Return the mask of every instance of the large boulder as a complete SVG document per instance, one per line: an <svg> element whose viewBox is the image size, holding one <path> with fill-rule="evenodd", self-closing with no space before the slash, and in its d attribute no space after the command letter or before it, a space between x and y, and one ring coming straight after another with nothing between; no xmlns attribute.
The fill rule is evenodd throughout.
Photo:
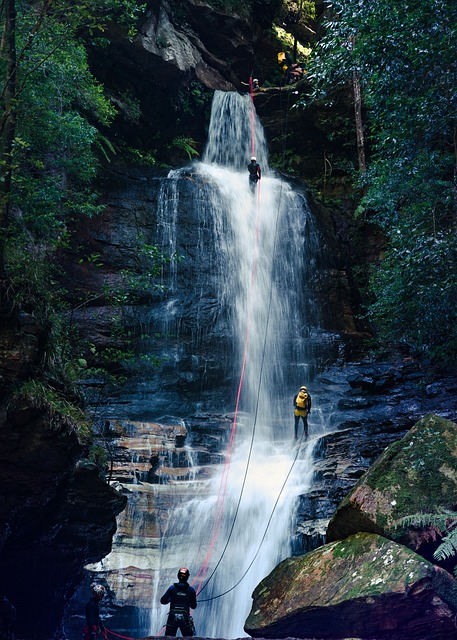
<svg viewBox="0 0 457 640"><path fill-rule="evenodd" d="M399 519L417 514L436 514L445 510L454 510L457 503L457 424L436 415L428 415L415 424L403 438L388 446L384 452L357 483L351 492L343 499L328 526L327 542L343 539L352 534L362 531L376 533L402 543L429 558L438 545L444 531L435 525L398 526Z"/></svg>
<svg viewBox="0 0 457 640"><path fill-rule="evenodd" d="M246 632L253 637L276 638L343 638L354 637L381 640L455 640L454 617L457 611L457 583L449 573L425 560L404 546L374 534L359 533L344 540L328 544L306 555L284 560L258 585L253 594L253 605L244 627Z"/></svg>

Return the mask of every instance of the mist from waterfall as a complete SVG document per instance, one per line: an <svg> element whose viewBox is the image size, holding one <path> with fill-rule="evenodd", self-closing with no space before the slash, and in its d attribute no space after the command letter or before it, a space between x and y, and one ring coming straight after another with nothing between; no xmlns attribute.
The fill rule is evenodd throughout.
<svg viewBox="0 0 457 640"><path fill-rule="evenodd" d="M197 635L201 637L235 638L246 635L243 626L250 609L252 590L281 560L290 555L297 498L310 485L312 470L312 441L297 449L293 442L292 397L300 385L309 381L313 365L306 351L306 335L317 312L307 286L307 271L312 269L317 243L312 217L303 194L294 191L289 184L273 175L268 166L267 145L250 96L216 91L214 96L207 147L202 162L195 163L194 169L204 185L204 194L195 205L211 210L212 239L218 259L215 265L219 305L228 318L228 329L233 337L233 351L226 357L236 383L227 404L234 413L236 428L233 446L229 445L225 463L212 479L197 484L194 496L178 505L170 515L166 537L162 540L159 578L154 589L150 627L150 635L157 635L166 620L166 608L159 605L159 598L176 576L178 566L187 565L191 572L190 582L199 590L198 606L194 614ZM262 168L262 177L256 194L250 194L247 167L252 151L252 131L255 154Z"/></svg>

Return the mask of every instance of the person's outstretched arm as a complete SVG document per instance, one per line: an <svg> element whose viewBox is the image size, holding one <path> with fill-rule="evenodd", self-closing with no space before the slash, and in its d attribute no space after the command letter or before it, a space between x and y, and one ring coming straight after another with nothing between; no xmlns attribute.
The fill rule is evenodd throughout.
<svg viewBox="0 0 457 640"><path fill-rule="evenodd" d="M171 594L170 592L171 588L170 586L161 598L160 601L161 604L165 605L171 602Z"/></svg>

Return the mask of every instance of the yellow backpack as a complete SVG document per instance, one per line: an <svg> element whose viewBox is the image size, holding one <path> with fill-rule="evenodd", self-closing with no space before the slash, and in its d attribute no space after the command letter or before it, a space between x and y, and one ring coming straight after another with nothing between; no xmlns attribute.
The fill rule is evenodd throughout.
<svg viewBox="0 0 457 640"><path fill-rule="evenodd" d="M307 405L308 393L305 391L300 391L297 396L296 400L296 404L297 408L303 409L307 409Z"/></svg>

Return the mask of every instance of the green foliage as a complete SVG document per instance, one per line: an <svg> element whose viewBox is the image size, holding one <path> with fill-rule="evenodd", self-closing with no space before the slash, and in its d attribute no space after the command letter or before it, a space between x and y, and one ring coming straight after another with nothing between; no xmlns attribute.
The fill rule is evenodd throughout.
<svg viewBox="0 0 457 640"><path fill-rule="evenodd" d="M147 4L131 0L78 0L77 4L70 0L54 0L52 7L53 16L70 26L74 28L85 29L93 38L91 43L98 43L98 37L107 30L109 24L113 22L125 28L129 37L133 37L137 33L136 24L138 19L147 9Z"/></svg>
<svg viewBox="0 0 457 640"><path fill-rule="evenodd" d="M108 451L102 446L98 444L94 444L90 449L88 459L92 462L97 466L100 477L104 479L106 476L106 471L109 459Z"/></svg>
<svg viewBox="0 0 457 640"><path fill-rule="evenodd" d="M308 67L309 77L313 84L313 100L331 100L336 87L350 87L355 74L362 84L372 151L371 161L363 183L366 195L357 211L382 226L388 238L388 247L384 258L373 271L372 288L376 301L368 312L385 341L408 341L416 351L451 360L455 357L457 340L455 302L457 298L455 221L456 217L455 179L456 162L455 114L457 106L457 68L455 64L455 52L457 45L457 5L451 0L439 3L429 0L420 3L384 0L374 3L367 0L336 0L332 4L332 14L326 24L327 34L318 44Z"/></svg>
<svg viewBox="0 0 457 640"><path fill-rule="evenodd" d="M157 159L157 153L155 149L147 151L131 147L127 147L124 145L120 145L120 153L125 161L133 164L137 164L141 166L156 166L158 162Z"/></svg>
<svg viewBox="0 0 457 640"><path fill-rule="evenodd" d="M203 86L200 82L192 81L185 87L187 88L179 90L179 107L186 115L193 115L197 110L200 111L205 108L209 109L212 101L213 93Z"/></svg>
<svg viewBox="0 0 457 640"><path fill-rule="evenodd" d="M433 554L436 561L443 561L457 555L457 512L444 510L440 513L421 513L415 514L401 518L395 523L396 527L424 527L429 526L434 527L440 532L445 531L447 534L443 536L440 544Z"/></svg>
<svg viewBox="0 0 457 640"><path fill-rule="evenodd" d="M158 247L147 242L142 234L139 233L134 251L138 261L135 267L119 271L117 279L104 286L98 297L102 298L111 311L105 319L106 326L103 333L110 339L108 345L85 344L75 338L73 352L81 354L75 358L77 362L85 361L85 365L79 368L80 378L96 377L102 381L108 393L114 388L124 384L128 375L133 375L147 367L158 367L163 362L157 357L141 353L142 347L141 342L142 338L137 321L132 310L136 304L149 302L153 294L162 290L163 286L157 281L163 270L165 264L183 259L177 254L170 256L163 253ZM99 268L104 265L99 253L93 253L80 258L79 262L93 268ZM90 293L80 301L79 307L92 303L95 297Z"/></svg>
<svg viewBox="0 0 457 640"><path fill-rule="evenodd" d="M67 218L76 212L95 216L101 209L97 202L97 194L90 188L97 172L100 153L107 160L115 151L108 138L100 133L99 128L109 126L117 111L89 70L86 51L81 35L103 33L114 19L127 29L133 29L136 20L145 7L132 0L84 0L75 4L64 0L56 0L51 3L17 3L17 18L15 36L15 46L17 53L17 80L14 101L15 140L12 152L12 179L10 205L21 214L15 216L8 236L15 242L15 234L25 234L40 242L50 238L51 252L67 242ZM0 58L0 77L6 78L6 57ZM0 173L9 168L3 163L0 167Z"/></svg>
<svg viewBox="0 0 457 640"><path fill-rule="evenodd" d="M189 160L192 160L192 158L199 155L199 154L195 147L199 144L192 138L184 136L177 136L172 140L172 145L177 148L184 151L187 155Z"/></svg>
<svg viewBox="0 0 457 640"><path fill-rule="evenodd" d="M456 555L457 555L457 530L455 527L448 535L444 536L440 545L437 549L434 554L434 558L439 561L440 560L445 560ZM454 527L456 526L456 522L454 522Z"/></svg>
<svg viewBox="0 0 457 640"><path fill-rule="evenodd" d="M10 401L10 406L19 407L21 403L26 402L28 406L34 407L45 411L47 415L50 426L55 429L63 429L76 433L80 442L87 442L91 434L91 430L83 411L74 402L69 400L59 391L44 382L34 379L26 382L19 388L15 392Z"/></svg>
<svg viewBox="0 0 457 640"><path fill-rule="evenodd" d="M294 38L289 32L282 28L278 26L274 26L273 28L276 36L283 49L288 51L293 49L294 45ZM308 58L311 52L311 48L305 47L299 43L297 43L297 62L305 62Z"/></svg>
<svg viewBox="0 0 457 640"><path fill-rule="evenodd" d="M450 351L452 347L451 341L457 339L456 326L457 320L455 302L457 295L455 275L449 265L457 264L457 254L453 232L441 232L433 236L422 234L412 235L409 229L399 226L392 235L391 241L380 269L372 269L371 284L376 300L369 309L369 317L378 324L381 337L398 340L410 345L418 351L432 355L446 355L438 349L447 347Z"/></svg>
<svg viewBox="0 0 457 640"><path fill-rule="evenodd" d="M298 174L298 170L301 164L302 158L291 149L287 149L281 154L272 154L270 158L270 166L276 169L285 171L291 175Z"/></svg>
<svg viewBox="0 0 457 640"><path fill-rule="evenodd" d="M115 104L119 111L125 119L125 120L129 122L138 123L141 116L141 110L139 100L131 96L129 93L126 92L121 94L115 98L111 96L111 101Z"/></svg>
<svg viewBox="0 0 457 640"><path fill-rule="evenodd" d="M114 148L106 132L118 110L89 70L85 45L90 41L90 46L104 45L104 33L114 19L130 35L134 35L136 20L145 7L132 0L83 0L77 3L66 0L55 0L51 2L16 3L17 17L14 46L17 54L17 82L13 87L13 100L7 103L5 86L0 93L0 106L3 110L3 119L14 124L14 139L12 150L0 161L0 183L6 187L2 201L2 224L9 223L6 232L0 239L2 265L8 288L8 297L16 307L33 314L46 330L46 341L38 379L28 381L16 391L11 402L25 402L46 412L47 418L53 427L75 431L81 441L88 441L91 429L80 407L82 403L73 383L81 379L89 363L74 347L73 335L65 320L66 303L59 282L58 251L68 246L70 237L69 224L76 215L95 216L104 209L93 186L101 158L108 161L114 153ZM138 116L138 106L124 95L122 107L133 118ZM7 55L0 57L0 77L6 79ZM97 268L100 257L93 253L89 258L91 268ZM5 41L5 24L1 23L0 30ZM9 206L9 214L5 215L5 201Z"/></svg>

